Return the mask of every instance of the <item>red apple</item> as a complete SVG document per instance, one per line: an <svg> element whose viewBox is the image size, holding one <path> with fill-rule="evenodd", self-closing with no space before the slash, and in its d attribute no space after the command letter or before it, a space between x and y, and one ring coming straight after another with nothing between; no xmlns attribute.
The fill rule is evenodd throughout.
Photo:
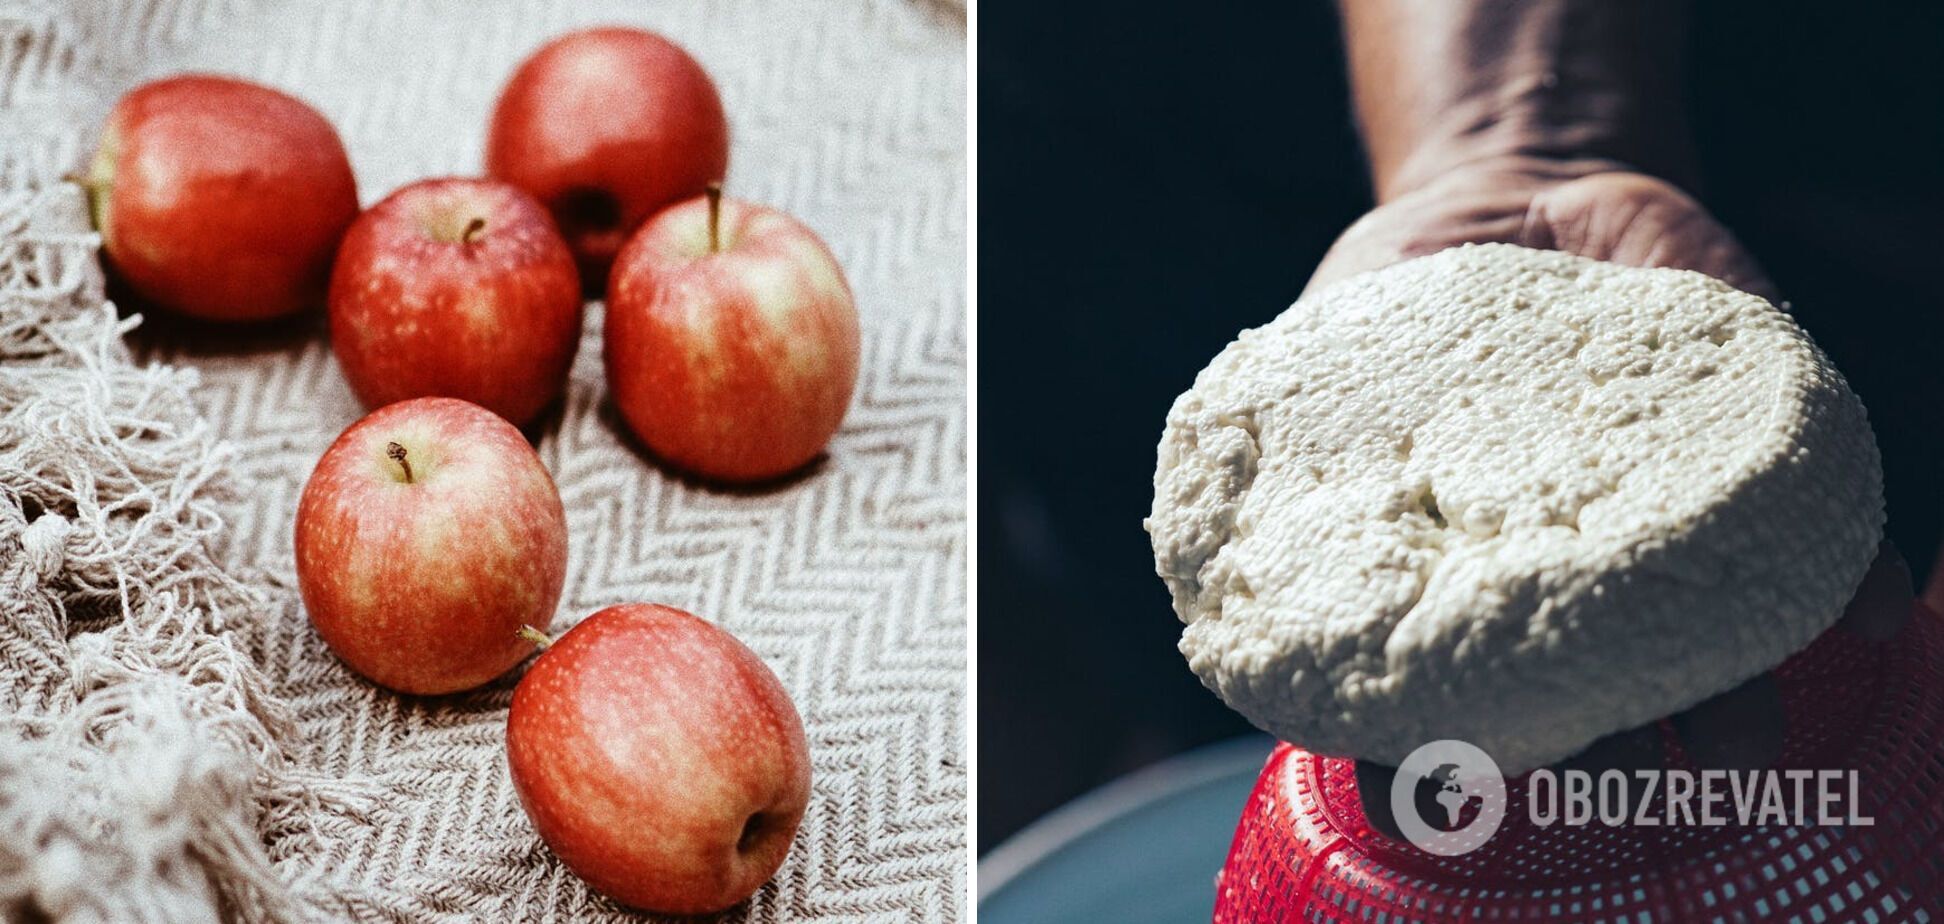
<svg viewBox="0 0 1944 924"><path fill-rule="evenodd" d="M261 320L293 313L320 302L339 239L358 211L354 177L343 146L326 119L300 100L268 88L224 76L184 75L148 83L126 94L113 110L85 181L109 267L140 298L191 317L230 321Z"/></svg>
<svg viewBox="0 0 1944 924"><path fill-rule="evenodd" d="M509 767L518 797L542 839L567 866L595 889L625 904L662 913L695 914L723 910L747 898L779 869L805 810L810 791L810 763L801 721L786 691L760 658L727 632L685 612L659 605L629 603L597 611L544 650L517 685L509 714L507 732Z"/></svg>
<svg viewBox="0 0 1944 924"><path fill-rule="evenodd" d="M379 684L405 693L440 694L478 686L509 670L532 651L520 634L523 627L546 627L563 590L568 542L563 507L552 479L520 431L491 411L458 399L433 397L392 404L367 416L344 431L320 459L301 496L295 523L296 569L303 601L320 636L352 669Z"/></svg>
<svg viewBox="0 0 1944 924"><path fill-rule="evenodd" d="M723 199L716 190L665 211L642 228L618 257L608 291L603 352L610 388L626 422L645 445L672 464L710 479L753 482L786 474L815 458L841 423L855 385L859 356L858 319L850 290L834 257L813 232L786 214L754 204Z"/></svg>
<svg viewBox="0 0 1944 924"><path fill-rule="evenodd" d="M486 155L487 173L526 189L548 207L579 260L588 290L598 292L617 251L635 228L666 205L701 193L707 184L724 178L728 161L728 126L716 87L701 66L679 46L652 32L609 26L571 33L550 41L520 65L501 94L491 120Z"/></svg>
<svg viewBox="0 0 1944 924"><path fill-rule="evenodd" d="M328 294L333 348L352 390L370 408L414 397L440 395L472 401L522 426L562 392L579 338L583 305L573 257L542 207L518 188L490 180L432 179L405 186L361 215L343 238Z"/></svg>

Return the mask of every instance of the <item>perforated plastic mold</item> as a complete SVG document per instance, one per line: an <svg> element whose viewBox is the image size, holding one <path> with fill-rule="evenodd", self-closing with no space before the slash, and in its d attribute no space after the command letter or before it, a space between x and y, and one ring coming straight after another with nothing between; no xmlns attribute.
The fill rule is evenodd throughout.
<svg viewBox="0 0 1944 924"><path fill-rule="evenodd" d="M1280 921L1439 924L1451 921L1634 923L1771 921L1885 924L1944 920L1944 618L1920 606L1893 642L1871 642L1838 626L1775 670L1789 726L1779 768L1855 769L1860 812L1875 819L1870 826L1535 826L1525 810L1529 776L1507 780L1508 811L1503 825L1481 849L1442 859L1374 830L1362 811L1353 761L1312 755L1284 743L1273 752L1244 808L1225 868L1217 879L1216 922ZM1692 769L1668 722L1660 726L1667 767Z"/></svg>

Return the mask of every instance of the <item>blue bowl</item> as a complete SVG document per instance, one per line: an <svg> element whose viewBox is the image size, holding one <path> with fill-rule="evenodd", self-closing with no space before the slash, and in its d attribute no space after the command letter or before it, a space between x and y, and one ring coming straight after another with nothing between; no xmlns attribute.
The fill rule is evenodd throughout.
<svg viewBox="0 0 1944 924"><path fill-rule="evenodd" d="M979 920L984 924L1075 924L1208 921L1213 911L1215 878L1223 866L1240 813L1275 742L1267 736L1250 736L1201 748L1147 767L1082 796L1034 822L984 856L978 866Z"/></svg>

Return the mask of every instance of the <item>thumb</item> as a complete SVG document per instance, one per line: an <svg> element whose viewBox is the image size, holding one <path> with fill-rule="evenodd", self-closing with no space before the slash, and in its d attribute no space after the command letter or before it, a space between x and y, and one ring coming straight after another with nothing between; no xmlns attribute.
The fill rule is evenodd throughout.
<svg viewBox="0 0 1944 924"><path fill-rule="evenodd" d="M1781 305L1781 293L1746 249L1692 197L1666 181L1636 173L1599 173L1547 187L1534 195L1520 239L1526 246L1554 249L1623 265L1688 269L1711 276Z"/></svg>

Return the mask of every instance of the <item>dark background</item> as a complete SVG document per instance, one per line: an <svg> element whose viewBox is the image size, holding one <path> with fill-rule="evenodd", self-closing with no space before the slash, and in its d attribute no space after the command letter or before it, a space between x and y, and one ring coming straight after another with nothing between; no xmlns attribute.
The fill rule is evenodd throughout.
<svg viewBox="0 0 1944 924"><path fill-rule="evenodd" d="M1137 766L1250 728L1201 687L1174 648L1179 630L1140 523L1149 508L1155 447L1169 403L1238 330L1268 321L1294 299L1335 234L1371 204L1351 115L1334 7L1323 0L1270 4L991 3L981 10L980 81L979 852L1061 803ZM1891 533L1921 575L1935 554L1944 505L1938 412L1944 374L1944 4L1768 3L1696 3L1691 40L1691 109L1704 169L1700 197L1754 252L1865 400L1884 451Z"/></svg>

